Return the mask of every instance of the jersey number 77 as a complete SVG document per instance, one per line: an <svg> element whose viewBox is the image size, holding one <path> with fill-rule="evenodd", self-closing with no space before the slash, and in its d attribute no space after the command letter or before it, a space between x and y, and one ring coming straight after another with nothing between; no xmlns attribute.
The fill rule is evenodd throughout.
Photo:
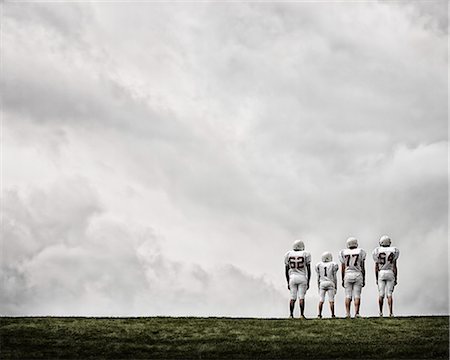
<svg viewBox="0 0 450 360"><path fill-rule="evenodd" d="M345 262L347 267L349 267L351 262L352 262L352 265L355 266L357 265L359 257L359 254L355 254L351 255L345 255Z"/></svg>

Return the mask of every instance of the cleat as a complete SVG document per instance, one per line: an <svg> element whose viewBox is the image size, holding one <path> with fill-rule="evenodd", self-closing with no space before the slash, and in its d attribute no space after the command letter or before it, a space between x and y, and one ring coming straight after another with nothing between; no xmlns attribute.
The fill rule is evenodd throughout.
<svg viewBox="0 0 450 360"><path fill-rule="evenodd" d="M322 319L322 315L318 315L317 319L318 317L318 319Z"/></svg>
<svg viewBox="0 0 450 360"><path fill-rule="evenodd" d="M383 317L383 313L381 311L379 314L379 317Z"/></svg>
<svg viewBox="0 0 450 360"><path fill-rule="evenodd" d="M394 317L394 314L392 313L388 316L390 317Z"/></svg>
<svg viewBox="0 0 450 360"><path fill-rule="evenodd" d="M353 317L357 318L361 318L360 314L355 314L355 316Z"/></svg>
<svg viewBox="0 0 450 360"><path fill-rule="evenodd" d="M332 318L336 318L336 316L334 315L332 315Z"/></svg>
<svg viewBox="0 0 450 360"><path fill-rule="evenodd" d="M303 315L302 316L301 314L300 319L304 320L308 319Z"/></svg>

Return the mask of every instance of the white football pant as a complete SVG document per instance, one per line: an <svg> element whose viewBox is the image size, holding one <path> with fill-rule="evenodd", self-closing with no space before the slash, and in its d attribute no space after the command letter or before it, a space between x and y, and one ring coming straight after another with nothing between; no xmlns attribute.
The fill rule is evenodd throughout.
<svg viewBox="0 0 450 360"><path fill-rule="evenodd" d="M393 271L389 270L381 270L379 271L378 282L378 286L379 296L384 298L386 294L387 297L391 297L394 289L395 277Z"/></svg>
<svg viewBox="0 0 450 360"><path fill-rule="evenodd" d="M362 288L363 280L362 274L358 272L349 272L345 274L344 279L345 296L350 299L354 298L358 298L358 300L361 296L361 292Z"/></svg>
<svg viewBox="0 0 450 360"><path fill-rule="evenodd" d="M328 299L330 302L334 302L335 293L336 293L335 285L333 282L329 281L321 281L319 286L319 290L320 302L324 302L325 301L325 297L326 293L328 295Z"/></svg>
<svg viewBox="0 0 450 360"><path fill-rule="evenodd" d="M298 295L299 300L300 299L304 299L305 297L306 292L307 288L307 279L305 276L297 275L292 275L291 274L289 283L290 287L290 290L291 300L296 300Z"/></svg>

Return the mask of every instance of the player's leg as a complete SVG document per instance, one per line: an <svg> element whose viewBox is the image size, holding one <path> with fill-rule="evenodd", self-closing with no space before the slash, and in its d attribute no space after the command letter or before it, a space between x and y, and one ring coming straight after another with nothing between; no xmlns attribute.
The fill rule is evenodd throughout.
<svg viewBox="0 0 450 360"><path fill-rule="evenodd" d="M389 316L393 317L393 298L392 296L394 288L394 280L389 280L387 281L386 282L386 291L387 299L389 310Z"/></svg>
<svg viewBox="0 0 450 360"><path fill-rule="evenodd" d="M350 316L350 310L352 299L353 289L353 285L355 285L351 282L344 282L345 290L345 303L346 317L349 318Z"/></svg>
<svg viewBox="0 0 450 360"><path fill-rule="evenodd" d="M383 315L384 298L385 297L380 295L378 298L379 310L379 316L382 317Z"/></svg>
<svg viewBox="0 0 450 360"><path fill-rule="evenodd" d="M324 301L325 295L326 290L322 288L320 288L319 293L319 297L318 314L318 318L322 318L322 313Z"/></svg>
<svg viewBox="0 0 450 360"><path fill-rule="evenodd" d="M355 313L355 317L360 317L360 313L361 296L362 284L361 284L357 282L354 285L354 295Z"/></svg>
<svg viewBox="0 0 450 360"><path fill-rule="evenodd" d="M290 317L292 318L294 317L293 313L294 313L295 304L296 300L291 299L290 302Z"/></svg>
<svg viewBox="0 0 450 360"><path fill-rule="evenodd" d="M292 318L294 317L294 313L295 305L297 297L298 291L298 284L293 281L290 281L290 301L289 305L290 309L290 317Z"/></svg>
<svg viewBox="0 0 450 360"><path fill-rule="evenodd" d="M319 301L318 310L318 318L322 318L322 311L324 302L323 301Z"/></svg>
<svg viewBox="0 0 450 360"><path fill-rule="evenodd" d="M379 312L380 317L384 316L383 315L383 309L385 293L386 286L386 282L383 280L379 279L378 282L379 298L378 296Z"/></svg>
<svg viewBox="0 0 450 360"><path fill-rule="evenodd" d="M331 313L331 317L333 318L337 317L335 315L335 310L334 301L329 301L330 309Z"/></svg>
<svg viewBox="0 0 450 360"><path fill-rule="evenodd" d="M393 300L392 296L388 296L387 299L389 310L390 314L389 315L390 317L394 316L393 313Z"/></svg>
<svg viewBox="0 0 450 360"><path fill-rule="evenodd" d="M305 300L304 300L306 292L307 284L305 283L300 283L298 286L299 308L300 306L300 316L301 318L305 318L304 313L305 304Z"/></svg>
<svg viewBox="0 0 450 360"><path fill-rule="evenodd" d="M358 275L355 279L353 290L355 309L355 317L358 318L360 317L361 292L362 290L363 280L362 275Z"/></svg>
<svg viewBox="0 0 450 360"><path fill-rule="evenodd" d="M335 318L335 313L334 302L335 294L336 290L334 289L330 289L327 291L328 295L329 303L330 307L331 317L334 318Z"/></svg>

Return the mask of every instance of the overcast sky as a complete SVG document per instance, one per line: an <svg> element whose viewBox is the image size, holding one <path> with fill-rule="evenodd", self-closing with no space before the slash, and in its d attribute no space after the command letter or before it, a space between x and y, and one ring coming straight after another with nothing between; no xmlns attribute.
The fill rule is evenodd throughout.
<svg viewBox="0 0 450 360"><path fill-rule="evenodd" d="M1 310L2 315L170 315L287 317L289 296L284 276L284 255L295 239L303 239L315 265L324 251L332 251L335 261L348 236L355 236L369 255L383 234L388 234L399 249L399 283L394 292L396 315L448 314L448 216L447 1L424 1L294 2L91 2L3 2L1 23L2 129L2 269ZM362 290L362 316L378 314L372 257L367 256L367 286ZM306 316L315 316L318 298L315 273L306 298ZM337 290L337 316L344 316L343 289Z"/></svg>

